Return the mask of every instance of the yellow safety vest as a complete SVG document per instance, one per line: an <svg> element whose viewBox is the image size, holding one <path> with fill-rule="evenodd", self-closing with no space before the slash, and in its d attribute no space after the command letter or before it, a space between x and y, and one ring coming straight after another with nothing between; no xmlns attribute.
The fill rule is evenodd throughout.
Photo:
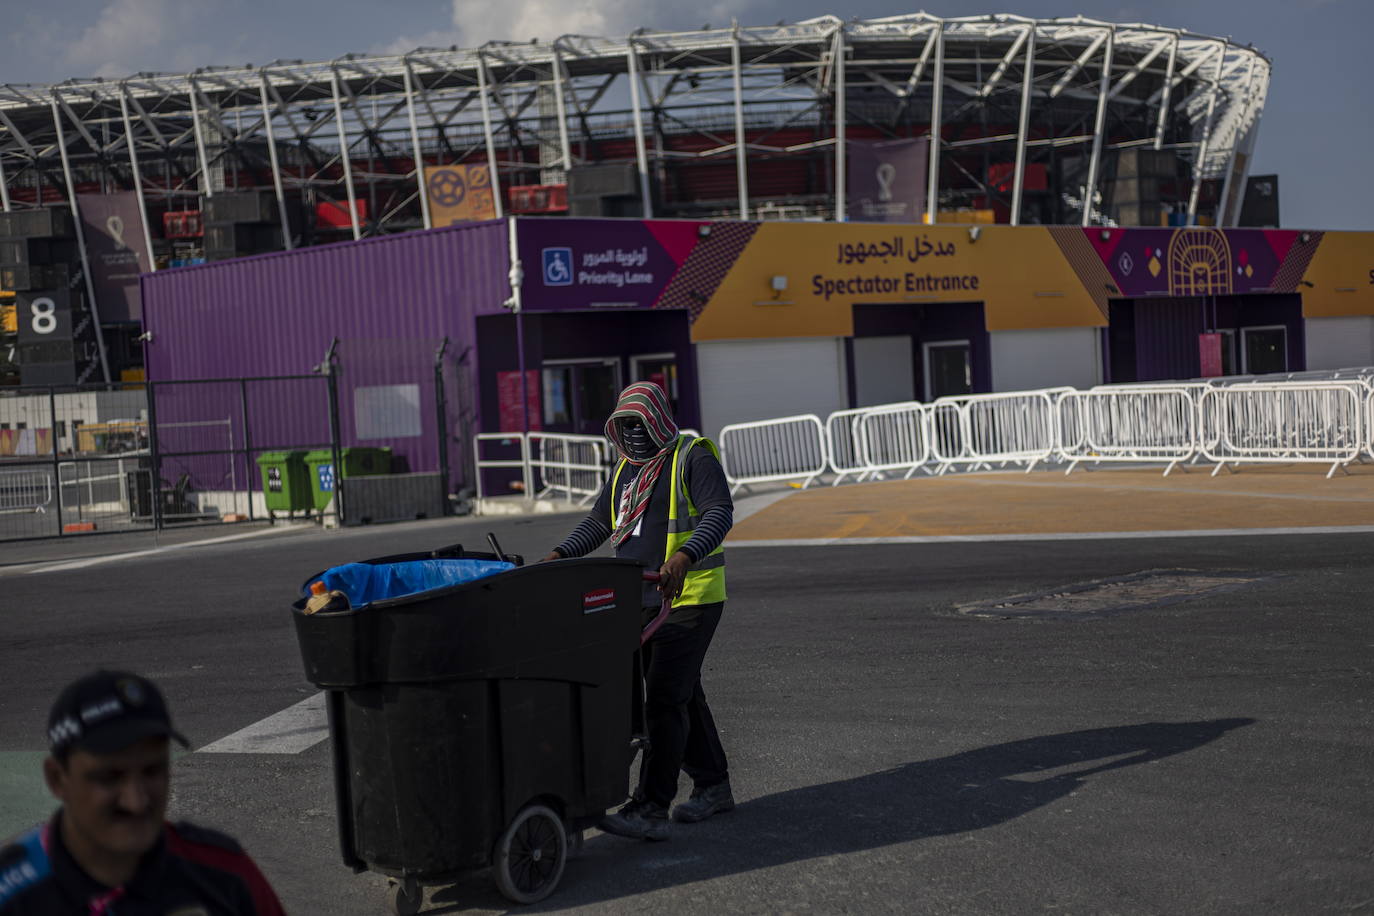
<svg viewBox="0 0 1374 916"><path fill-rule="evenodd" d="M699 443L704 443L719 461L720 454L716 445L709 439L680 436L674 450L670 473L672 482L667 523L667 537L664 558L670 557L691 537L699 521L699 515L685 484L685 457ZM673 607L711 604L726 600L725 579L725 562L723 546L717 546L710 554L688 569L681 595L673 603ZM610 505L612 531L616 527L620 491L619 478L627 463L623 458L613 474Z"/></svg>

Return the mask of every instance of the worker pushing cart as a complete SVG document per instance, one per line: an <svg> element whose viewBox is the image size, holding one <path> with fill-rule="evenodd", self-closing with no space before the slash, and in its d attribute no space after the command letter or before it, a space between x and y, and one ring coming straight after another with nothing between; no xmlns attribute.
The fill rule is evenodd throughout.
<svg viewBox="0 0 1374 916"><path fill-rule="evenodd" d="M664 391L652 382L637 382L624 389L604 429L621 457L592 509L569 536L546 557L546 561L585 556L609 539L619 557L634 559L660 575L657 584L644 583L642 600L644 621L653 620L665 599L672 603L668 616L644 645L645 714L648 740L637 787L629 801L598 824L603 830L623 837L659 840L669 838L669 811L677 792L679 769L694 781L690 798L671 810L673 821L694 823L734 808L726 756L701 684L702 665L723 612L725 597L725 556L721 544L733 523L733 504L716 445L709 439L680 435Z"/></svg>

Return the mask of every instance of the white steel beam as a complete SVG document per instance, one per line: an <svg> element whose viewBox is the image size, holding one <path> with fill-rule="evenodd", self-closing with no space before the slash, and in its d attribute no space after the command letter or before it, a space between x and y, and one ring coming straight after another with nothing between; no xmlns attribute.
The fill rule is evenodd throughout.
<svg viewBox="0 0 1374 916"><path fill-rule="evenodd" d="M212 197L214 192L213 184L211 180L207 155L202 130L201 121L197 99L199 94L194 77L189 77L190 88L189 95L195 144L200 168L200 177L201 193L207 197Z"/></svg>
<svg viewBox="0 0 1374 916"><path fill-rule="evenodd" d="M846 168L847 164L845 56L845 33L842 26L835 29L832 46L832 67L834 75L835 110L835 154L834 158L835 166L834 182L835 190L835 222L848 221L846 191Z"/></svg>
<svg viewBox="0 0 1374 916"><path fill-rule="evenodd" d="M1194 178L1190 192L1188 208L1188 221L1190 225L1195 224L1197 205L1201 184L1205 170L1216 105L1216 100L1220 90L1221 73L1225 58L1223 44L1216 55L1217 63L1215 78L1209 98L1200 141L1194 166Z"/></svg>
<svg viewBox="0 0 1374 916"><path fill-rule="evenodd" d="M1052 88L1049 93L1049 99L1057 98L1060 94L1093 56L1107 39L1108 35L1104 33L1097 36L1070 66Z"/></svg>
<svg viewBox="0 0 1374 916"><path fill-rule="evenodd" d="M566 181L568 172L572 166L572 160L567 121L565 91L564 84L567 76L560 52L556 46L553 51L553 68L555 100L559 133L559 141Z"/></svg>
<svg viewBox="0 0 1374 916"><path fill-rule="evenodd" d="M1083 197L1082 226L1091 226L1092 205L1096 194L1099 165L1105 127L1106 106L1111 80L1111 69L1115 39L1115 27L1108 29L1106 34L1098 106L1096 113L1092 147L1089 163L1089 169Z"/></svg>
<svg viewBox="0 0 1374 916"><path fill-rule="evenodd" d="M58 100L55 91L51 100L51 111L69 202L72 212L79 252L97 344L104 382L108 384L111 379L99 313L99 305L96 298L92 273L85 240L85 234L62 126Z"/></svg>
<svg viewBox="0 0 1374 916"><path fill-rule="evenodd" d="M1029 123L1030 102L1032 93L1035 50L1035 25L1028 26L1022 87L1022 94L1019 113L1013 183L1013 192L1010 217L1010 225L1020 225L1020 219L1023 193L1027 135Z"/></svg>
<svg viewBox="0 0 1374 916"><path fill-rule="evenodd" d="M477 55L477 70L479 82L480 111L482 119L489 174L489 180L493 195L495 214L498 219L504 217L504 205L502 197L498 163L495 154L495 144L490 111L490 80L484 53L479 51Z"/></svg>
<svg viewBox="0 0 1374 916"><path fill-rule="evenodd" d="M259 72L259 93L263 119L263 128L266 134L270 161L273 174L273 182L283 234L285 250L292 250L294 246L284 194L283 182L274 135L268 98L268 81L265 70Z"/></svg>
<svg viewBox="0 0 1374 916"><path fill-rule="evenodd" d="M361 239L361 230L358 214L358 209L350 157L348 151L348 141L344 121L337 68L330 66L330 85L337 132L340 146L339 156L345 182L351 227L354 240Z"/></svg>
<svg viewBox="0 0 1374 916"><path fill-rule="evenodd" d="M927 207L927 224L934 224L938 221L939 207L939 169L940 165L942 102L944 79L944 55L945 23L941 22L935 34L934 66L930 123L930 138L927 151L928 161Z"/></svg>
<svg viewBox="0 0 1374 916"><path fill-rule="evenodd" d="M650 180L641 110L638 57L633 38L626 40L626 56L628 67L639 182L642 199L642 212L644 219L652 218L653 214L650 192Z"/></svg>
<svg viewBox="0 0 1374 916"><path fill-rule="evenodd" d="M736 156L737 186L739 199L739 215L741 220L749 220L749 197L747 163L747 145L744 125L741 52L738 23L735 23L731 46Z"/></svg>
<svg viewBox="0 0 1374 916"><path fill-rule="evenodd" d="M417 192L421 206L423 229L432 229L432 224L425 178L424 163L415 114L414 101L414 80L410 60L405 57L403 73L405 98L408 115L413 162L416 174Z"/></svg>
<svg viewBox="0 0 1374 916"><path fill-rule="evenodd" d="M1175 34L1171 42L1164 80L1160 95L1159 108L1154 147L1157 151L1162 149L1168 121L1169 111L1169 98L1172 86L1176 64L1179 41L1179 35Z"/></svg>
<svg viewBox="0 0 1374 916"><path fill-rule="evenodd" d="M1022 30L1006 52L996 69L976 95L980 98L987 98L994 90L1005 74L1008 68L1034 30L1034 25Z"/></svg>
<svg viewBox="0 0 1374 916"><path fill-rule="evenodd" d="M143 184L132 131L132 124L129 114L127 100L127 86L121 83L120 104L123 124L135 191L138 204L141 225L149 261L148 272L155 272L157 268L143 188Z"/></svg>

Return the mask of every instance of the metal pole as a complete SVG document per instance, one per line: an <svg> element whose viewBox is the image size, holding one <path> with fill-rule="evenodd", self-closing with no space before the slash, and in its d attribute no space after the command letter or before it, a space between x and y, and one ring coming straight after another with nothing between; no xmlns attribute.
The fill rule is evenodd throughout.
<svg viewBox="0 0 1374 916"><path fill-rule="evenodd" d="M1154 144L1154 150L1162 150L1167 122L1173 78L1176 64L1179 36L1175 33L1171 45L1163 84Z"/></svg>
<svg viewBox="0 0 1374 916"><path fill-rule="evenodd" d="M191 88L189 93L193 120L193 133L200 165L200 181L202 193L207 197L212 197L214 192L213 184L210 177L208 160L202 130L197 97L199 93L197 84L193 76L187 79Z"/></svg>
<svg viewBox="0 0 1374 916"><path fill-rule="evenodd" d="M414 105L413 75L409 58L403 58L404 89L409 122L417 189L421 204L423 229L431 229L432 225L424 169L424 162L419 137Z"/></svg>
<svg viewBox="0 0 1374 916"><path fill-rule="evenodd" d="M941 21L935 40L935 64L933 76L930 135L928 155L927 223L934 224L938 220L939 194L939 176L943 85L944 45L944 35L945 23Z"/></svg>
<svg viewBox="0 0 1374 916"><path fill-rule="evenodd" d="M1089 169L1083 197L1082 223L1085 227L1091 225L1092 202L1096 192L1096 185L1105 124L1105 112L1110 85L1115 33L1115 28L1108 29L1104 50L1104 56L1099 91L1098 105L1095 118L1093 140L1089 163Z"/></svg>
<svg viewBox="0 0 1374 916"><path fill-rule="evenodd" d="M1022 86L1022 95L1018 123L1010 223L1013 227L1019 225L1024 185L1024 173L1026 154L1026 145L1033 80L1035 45L1035 26L1032 24L1027 27L1026 53Z"/></svg>
<svg viewBox="0 0 1374 916"><path fill-rule="evenodd" d="M285 249L291 251L294 247L285 199L281 170L274 136L268 99L268 81L265 68L259 71L260 81L260 97L274 186L283 232Z"/></svg>
<svg viewBox="0 0 1374 916"><path fill-rule="evenodd" d="M335 511L335 518L341 526L345 520L344 477L343 473L337 385L337 377L333 369L331 357L327 357L322 367L326 374L331 442L331 458L333 470L333 480Z"/></svg>
<svg viewBox="0 0 1374 916"><path fill-rule="evenodd" d="M340 145L340 158L344 176L350 213L353 237L356 241L362 237L358 217L355 189L351 171L351 163L348 152L348 143L343 121L343 114L337 69L331 63L331 91L336 120L336 127Z"/></svg>
<svg viewBox="0 0 1374 916"><path fill-rule="evenodd" d="M254 479L251 437L249 421L248 400L246 384L246 379L239 378L242 425L243 429L243 452L246 471L247 501L248 509L247 513L249 521L253 521L253 490L251 481Z"/></svg>
<svg viewBox="0 0 1374 916"><path fill-rule="evenodd" d="M7 179L5 174L3 156L3 151L0 149L0 207L5 212L11 211L11 204L7 184Z"/></svg>
<svg viewBox="0 0 1374 916"><path fill-rule="evenodd" d="M835 212L835 222L844 222L848 220L846 193L846 116L845 52L844 31L842 26L835 30L832 48L832 65L834 69L835 115L835 173L834 178L836 207Z"/></svg>
<svg viewBox="0 0 1374 916"><path fill-rule="evenodd" d="M629 79L640 189L642 198L642 214L645 219L653 217L647 157L642 120L637 54L632 39L627 39L627 49L628 75Z"/></svg>
<svg viewBox="0 0 1374 916"><path fill-rule="evenodd" d="M157 432L156 391L157 383L149 381L147 386L148 398L148 427L149 435L150 471L149 491L154 531L160 531L162 524L161 498L160 449Z"/></svg>
<svg viewBox="0 0 1374 916"><path fill-rule="evenodd" d="M1225 59L1225 48L1223 44L1217 51L1217 64L1212 87L1209 93L1208 104L1203 126L1203 132L1194 167L1194 176L1188 204L1188 221L1190 225L1195 224L1196 212L1201 183L1209 148L1217 97Z"/></svg>
<svg viewBox="0 0 1374 916"><path fill-rule="evenodd" d="M111 379L90 264L85 241L85 234L71 170L57 99L55 93L50 103L69 201L72 210L80 257L97 343L104 382L109 385Z"/></svg>
<svg viewBox="0 0 1374 916"><path fill-rule="evenodd" d="M504 210L499 177L499 167L496 159L495 144L489 107L489 80L484 55L478 50L478 67L479 91L487 157L496 218L503 218Z"/></svg>
<svg viewBox="0 0 1374 916"><path fill-rule="evenodd" d="M450 484L450 469L448 448L447 411L444 365L444 357L449 344L449 337L444 337L435 355L434 368L435 400L437 417L438 453L440 476L440 495L443 515L449 514L448 495Z"/></svg>
<svg viewBox="0 0 1374 916"><path fill-rule="evenodd" d="M139 208L139 213L149 262L148 271L153 273L157 270L142 182L127 105L127 83L121 82L120 104L128 151Z"/></svg>
<svg viewBox="0 0 1374 916"><path fill-rule="evenodd" d="M565 78L565 73L561 56L556 45L553 49L554 73L554 88L560 139L560 144L566 181L566 171L572 167L570 146L566 115L563 83Z"/></svg>
<svg viewBox="0 0 1374 916"><path fill-rule="evenodd" d="M64 503L63 492L63 483L60 471L59 446L56 425L56 411L55 390L51 385L48 389L49 397L49 418L48 427L50 431L51 455L53 474L57 492L57 522L59 534L63 532L63 523L62 512ZM78 517L80 519L80 510L79 473L77 483Z"/></svg>
<svg viewBox="0 0 1374 916"><path fill-rule="evenodd" d="M736 151L737 185L739 198L740 220L747 220L749 216L749 198L747 168L747 146L744 125L742 87L742 69L739 27L735 22L732 37L732 70L734 93L734 112Z"/></svg>

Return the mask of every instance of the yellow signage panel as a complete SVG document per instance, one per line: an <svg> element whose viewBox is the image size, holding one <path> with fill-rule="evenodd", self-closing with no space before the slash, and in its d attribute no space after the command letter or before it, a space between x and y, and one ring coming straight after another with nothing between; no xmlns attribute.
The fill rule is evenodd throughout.
<svg viewBox="0 0 1374 916"><path fill-rule="evenodd" d="M7 304L5 305L0 305L0 329L5 333L14 334L18 334L17 309L14 304Z"/></svg>
<svg viewBox="0 0 1374 916"><path fill-rule="evenodd" d="M885 225L875 224L763 223L757 228L692 327L693 340L795 336L848 336L852 334L854 304L939 302L982 304L988 330L1105 326L1104 310L1087 289L1048 231L1042 227Z"/></svg>
<svg viewBox="0 0 1374 916"><path fill-rule="evenodd" d="M424 170L426 191L433 227L442 227L460 223L494 219L497 215L490 171L486 164L427 166Z"/></svg>

